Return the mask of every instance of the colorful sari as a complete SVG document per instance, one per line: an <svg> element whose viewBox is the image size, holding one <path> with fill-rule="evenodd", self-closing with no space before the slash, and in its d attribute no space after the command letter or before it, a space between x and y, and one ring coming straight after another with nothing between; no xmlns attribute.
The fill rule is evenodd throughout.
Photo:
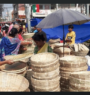
<svg viewBox="0 0 90 95"><path fill-rule="evenodd" d="M34 51L34 55L35 54L46 52L53 52L52 48L46 43L45 43L43 47L38 51L38 47L35 47Z"/></svg>
<svg viewBox="0 0 90 95"><path fill-rule="evenodd" d="M3 61L4 59L2 58L6 55L17 55L18 54L21 42L18 38L13 38L3 37L0 42L0 60Z"/></svg>

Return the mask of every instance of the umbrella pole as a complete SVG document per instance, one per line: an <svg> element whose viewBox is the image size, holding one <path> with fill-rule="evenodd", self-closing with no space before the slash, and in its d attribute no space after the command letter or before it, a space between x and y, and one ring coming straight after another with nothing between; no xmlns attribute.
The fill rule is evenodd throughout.
<svg viewBox="0 0 90 95"><path fill-rule="evenodd" d="M63 27L63 58L64 56L64 50L65 38L64 28L64 24Z"/></svg>

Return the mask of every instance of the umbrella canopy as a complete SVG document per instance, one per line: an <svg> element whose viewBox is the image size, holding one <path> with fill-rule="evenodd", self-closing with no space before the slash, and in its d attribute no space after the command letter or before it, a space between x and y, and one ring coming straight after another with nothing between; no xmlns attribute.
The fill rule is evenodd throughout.
<svg viewBox="0 0 90 95"><path fill-rule="evenodd" d="M79 25L84 23L90 21L90 18L83 14L77 11L75 11L67 9L62 9L58 10L52 13L42 20L37 26L37 27L45 29L43 28L52 28L62 25L75 24Z"/></svg>

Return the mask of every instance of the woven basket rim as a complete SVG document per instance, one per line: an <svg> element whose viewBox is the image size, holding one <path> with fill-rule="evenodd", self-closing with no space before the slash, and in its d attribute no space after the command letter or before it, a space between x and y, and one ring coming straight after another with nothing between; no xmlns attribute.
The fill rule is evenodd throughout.
<svg viewBox="0 0 90 95"><path fill-rule="evenodd" d="M5 59L11 56L11 57L14 56L12 57L17 56L21 55L19 56L24 55L22 58L13 60L13 62L22 61L22 60L30 57L34 54L30 53L24 53L24 54L12 55L8 55L3 58L6 60L8 59ZM29 55L31 56L28 56Z"/></svg>
<svg viewBox="0 0 90 95"><path fill-rule="evenodd" d="M18 74L14 73L9 73L0 71L1 76L3 74L4 74L8 76L8 74L10 78L12 75L21 77L23 80L24 82L24 79L27 85L25 86L26 88L20 90L20 91L25 91L29 86L29 81L24 77ZM17 77L17 79L18 79L18 78ZM23 85L23 84L22 83L22 85ZM19 90L18 90L18 91L19 91Z"/></svg>

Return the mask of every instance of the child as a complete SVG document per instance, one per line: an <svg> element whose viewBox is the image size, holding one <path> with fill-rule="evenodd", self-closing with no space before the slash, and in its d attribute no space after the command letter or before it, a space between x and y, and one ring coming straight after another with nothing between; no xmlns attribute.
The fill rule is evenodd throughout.
<svg viewBox="0 0 90 95"><path fill-rule="evenodd" d="M75 39L76 35L74 31L73 30L74 26L73 28L73 25L69 25L69 27L68 28L70 29L68 29L69 33L67 33L66 37L65 41L66 39L66 43L70 44L70 45L75 43Z"/></svg>

